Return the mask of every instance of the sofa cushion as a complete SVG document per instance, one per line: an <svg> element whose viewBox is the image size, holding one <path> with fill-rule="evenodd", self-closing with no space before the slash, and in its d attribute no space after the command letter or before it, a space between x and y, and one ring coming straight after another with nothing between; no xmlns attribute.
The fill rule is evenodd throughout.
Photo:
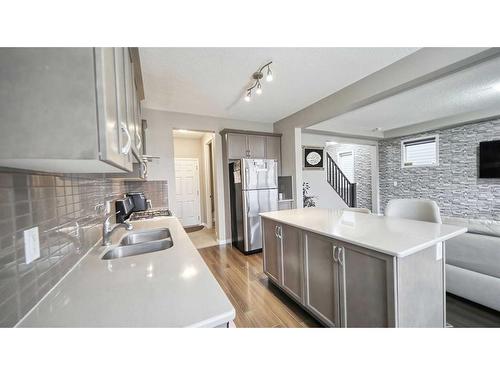
<svg viewBox="0 0 500 375"><path fill-rule="evenodd" d="M446 241L446 263L458 267L500 278L500 237L488 236L482 234L470 233L465 233Z"/></svg>
<svg viewBox="0 0 500 375"><path fill-rule="evenodd" d="M450 217L442 217L443 224L447 224L461 226L468 228L468 232L471 233L484 234L484 235L500 237L500 221L489 220L479 219L473 219Z"/></svg>

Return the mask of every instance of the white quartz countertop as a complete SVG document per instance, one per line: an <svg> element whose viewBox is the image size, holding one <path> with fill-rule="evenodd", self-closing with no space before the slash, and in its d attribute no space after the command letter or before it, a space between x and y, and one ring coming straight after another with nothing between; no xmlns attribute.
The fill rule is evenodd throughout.
<svg viewBox="0 0 500 375"><path fill-rule="evenodd" d="M132 222L135 230L158 228L169 228L174 244L171 248L157 252L110 260L101 260L101 256L112 247L95 246L65 278L49 292L33 310L21 320L18 326L23 327L214 327L233 320L235 316L234 308L183 229L176 217L163 217L149 220ZM128 232L119 228L113 236L113 243L117 243Z"/></svg>
<svg viewBox="0 0 500 375"><path fill-rule="evenodd" d="M398 257L404 257L466 232L467 228L463 227L412 220L394 218L341 210L316 208L297 209L260 213L262 217L270 219L335 239L387 254Z"/></svg>

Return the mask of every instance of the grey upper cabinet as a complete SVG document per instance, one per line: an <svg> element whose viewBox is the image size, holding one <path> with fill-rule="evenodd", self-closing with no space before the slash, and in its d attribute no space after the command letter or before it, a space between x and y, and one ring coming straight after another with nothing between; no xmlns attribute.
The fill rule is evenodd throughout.
<svg viewBox="0 0 500 375"><path fill-rule="evenodd" d="M116 99L117 119L119 138L118 142L120 149L120 155L122 159L122 164L126 169L131 171L133 158L131 150L134 141L133 134L135 129L131 129L127 120L127 95L125 63L127 49L121 48L114 48L115 67L116 87ZM107 146L106 149L113 146L115 142L111 142L111 145ZM128 152L124 152L124 150L129 150Z"/></svg>
<svg viewBox="0 0 500 375"><path fill-rule="evenodd" d="M132 146L132 140L127 121L126 81L123 48L13 48L1 50L0 59L0 121L2 133L0 140L0 166L51 172L74 173L99 173L131 171L132 167L129 157Z"/></svg>
<svg viewBox="0 0 500 375"><path fill-rule="evenodd" d="M305 240L306 288L305 303L306 307L315 312L317 317L321 319L326 325L333 327L339 327L341 322L340 317L340 303L339 270L338 263L334 261L334 243L327 238L310 233L305 233Z"/></svg>
<svg viewBox="0 0 500 375"><path fill-rule="evenodd" d="M303 276L304 275L303 264L302 240L301 231L293 227L281 224L282 250L282 283L284 288L297 300L301 302L303 301L303 287L304 283Z"/></svg>
<svg viewBox="0 0 500 375"><path fill-rule="evenodd" d="M263 254L263 261L264 271L275 283L280 283L281 277L281 269L282 265L281 261L282 257L281 251L282 251L281 237L280 232L282 227L278 223L268 220L264 220L263 223L264 228L263 231L263 247L265 250Z"/></svg>
<svg viewBox="0 0 500 375"><path fill-rule="evenodd" d="M227 153L227 159L239 159L243 158L266 159L274 159L278 161L278 165L280 169L281 153L281 137L279 134L263 133L259 133L255 134L247 132L223 130L221 134L225 134L225 141Z"/></svg>
<svg viewBox="0 0 500 375"><path fill-rule="evenodd" d="M227 141L228 159L239 159L248 157L247 137L245 134L235 133L227 133Z"/></svg>
<svg viewBox="0 0 500 375"><path fill-rule="evenodd" d="M269 159L274 159L280 161L281 159L281 137L270 136L266 136L266 158Z"/></svg>
<svg viewBox="0 0 500 375"><path fill-rule="evenodd" d="M258 135L247 135L247 141L248 157L255 159L266 159L266 137Z"/></svg>

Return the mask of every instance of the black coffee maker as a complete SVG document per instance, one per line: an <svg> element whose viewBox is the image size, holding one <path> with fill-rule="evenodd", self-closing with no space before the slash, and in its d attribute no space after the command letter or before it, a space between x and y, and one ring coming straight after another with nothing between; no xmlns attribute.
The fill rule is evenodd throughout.
<svg viewBox="0 0 500 375"><path fill-rule="evenodd" d="M130 197L132 201L133 205L133 207L132 212L144 211L150 208L149 205L149 201L146 197L143 192L130 192L126 194L126 197Z"/></svg>

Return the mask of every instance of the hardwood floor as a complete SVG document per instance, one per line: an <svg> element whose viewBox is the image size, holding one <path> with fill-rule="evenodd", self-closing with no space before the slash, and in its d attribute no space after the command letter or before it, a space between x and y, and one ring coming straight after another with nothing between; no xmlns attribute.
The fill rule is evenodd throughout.
<svg viewBox="0 0 500 375"><path fill-rule="evenodd" d="M246 255L229 245L199 249L200 253L235 308L236 314L235 322L236 327L321 327L319 323L276 287L271 284L262 269L262 253Z"/></svg>
<svg viewBox="0 0 500 375"><path fill-rule="evenodd" d="M500 312L490 309L486 307L448 293L447 296L447 322L456 328L468 328L473 327L477 328L484 327L500 327Z"/></svg>
<svg viewBox="0 0 500 375"><path fill-rule="evenodd" d="M230 245L216 246L199 249L201 255L225 292L236 310L236 317L234 322L237 327L321 327L319 323L286 295L270 283L262 268L262 254L245 255ZM447 294L447 320L454 327L500 327L500 312L495 311L453 295Z"/></svg>

